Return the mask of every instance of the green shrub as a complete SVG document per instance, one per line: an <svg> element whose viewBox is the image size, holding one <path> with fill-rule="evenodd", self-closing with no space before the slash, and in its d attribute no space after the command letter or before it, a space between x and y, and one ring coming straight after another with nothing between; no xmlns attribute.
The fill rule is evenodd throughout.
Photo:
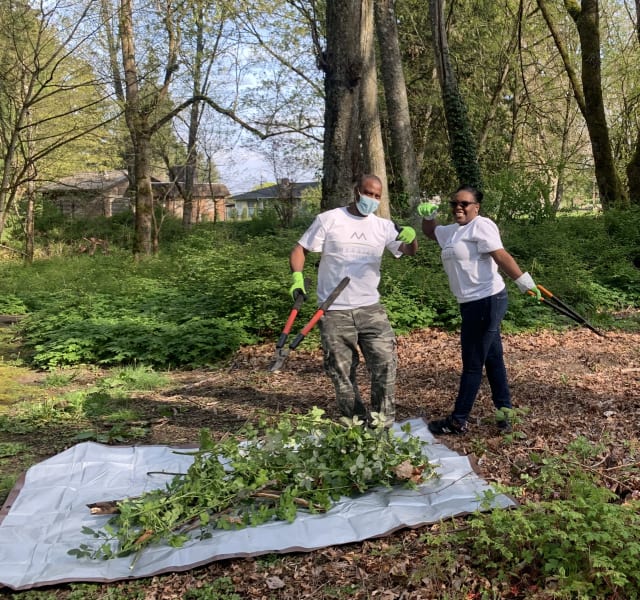
<svg viewBox="0 0 640 600"><path fill-rule="evenodd" d="M491 216L499 223L516 219L526 218L535 223L550 219L553 215L553 208L549 198L550 191L548 185L541 179L530 173L509 168L490 176L486 182L484 193L485 198L482 205L483 213Z"/></svg>
<svg viewBox="0 0 640 600"><path fill-rule="evenodd" d="M161 256L134 262L129 251L113 251L107 255L54 257L25 266L17 261L4 261L0 289L0 312L30 314L18 328L25 346L35 365L49 367L82 363L116 364L145 364L174 367L204 365L223 360L243 344L276 341L291 308L288 254L305 227L272 230L268 215L245 223L200 223L185 234L177 233L164 242ZM545 220L536 224L520 219L501 225L502 241L524 270L597 326L640 328L632 310L627 320L614 319L607 311L625 311L640 303L640 273L631 260L639 241L633 237L635 229L620 217L584 216ZM421 237L418 255L397 260L386 253L383 259L380 292L393 326L399 334L424 327L459 328L459 310L442 267L438 245ZM574 322L521 294L508 280L509 306L503 329L508 332L554 327L576 326ZM313 253L308 256L304 274L311 279L308 297L293 328L301 327L315 311L316 268L320 255ZM314 332L303 342L310 347L318 342Z"/></svg>
<svg viewBox="0 0 640 600"><path fill-rule="evenodd" d="M637 598L640 583L640 503L633 501L624 503L598 479L597 470L590 467L590 461L601 455L602 447L583 438L577 438L562 455L531 455L531 472L524 475L522 489L506 490L522 498L540 498L513 509L478 513L469 518L468 527L454 529L446 525L438 536L424 536L424 542L438 548L462 548L469 557L467 566L491 581L554 590L554 598L574 599L609 598Z"/></svg>

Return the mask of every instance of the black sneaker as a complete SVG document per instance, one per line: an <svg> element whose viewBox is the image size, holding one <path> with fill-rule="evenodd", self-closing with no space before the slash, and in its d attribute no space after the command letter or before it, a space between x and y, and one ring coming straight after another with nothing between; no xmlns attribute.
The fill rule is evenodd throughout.
<svg viewBox="0 0 640 600"><path fill-rule="evenodd" d="M508 419L501 419L503 420L498 420L496 421L496 425L501 434L509 434L513 432L513 429L511 423Z"/></svg>
<svg viewBox="0 0 640 600"><path fill-rule="evenodd" d="M435 435L450 434L462 434L466 433L468 428L466 423L460 423L454 419L451 415L450 415L445 418L431 421L428 424L428 428L431 433Z"/></svg>

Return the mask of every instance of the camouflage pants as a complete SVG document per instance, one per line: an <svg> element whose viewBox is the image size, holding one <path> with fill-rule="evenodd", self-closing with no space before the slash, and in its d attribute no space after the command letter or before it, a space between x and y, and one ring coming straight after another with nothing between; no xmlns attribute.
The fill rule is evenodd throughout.
<svg viewBox="0 0 640 600"><path fill-rule="evenodd" d="M384 413L387 423L393 422L395 415L395 406L394 402L397 359L396 338L388 319L385 309L379 303L370 306L349 310L327 311L319 322L322 344L324 352L324 369L334 384L337 402L343 415L349 417L358 416L367 419L368 412L362 401L356 379L356 370L360 361L359 350L361 351L371 378L371 411Z"/></svg>

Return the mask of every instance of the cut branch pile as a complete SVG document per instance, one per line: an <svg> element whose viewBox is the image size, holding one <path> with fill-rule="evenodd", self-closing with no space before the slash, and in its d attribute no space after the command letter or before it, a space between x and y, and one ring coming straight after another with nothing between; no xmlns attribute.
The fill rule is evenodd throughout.
<svg viewBox="0 0 640 600"><path fill-rule="evenodd" d="M384 419L381 415L370 428L356 418L334 421L324 418L322 409L314 408L305 415L285 415L269 426L264 420L257 429L248 424L239 435L215 443L207 430L202 430L199 450L192 452L194 460L186 473L175 475L165 488L151 491L137 497L96 502L88 506L93 514L113 515L101 531L85 527L82 532L100 541L97 548L84 543L68 552L78 557L105 559L135 554L134 563L142 550L151 544L165 543L180 548L190 537L187 533L199 527L201 539L210 537L212 528L232 529L259 525L272 520L293 521L300 510L316 513L325 512L339 498L363 493L372 488L402 484L413 487L436 475L423 452L423 441L411 435L407 427L403 439L383 426Z"/></svg>

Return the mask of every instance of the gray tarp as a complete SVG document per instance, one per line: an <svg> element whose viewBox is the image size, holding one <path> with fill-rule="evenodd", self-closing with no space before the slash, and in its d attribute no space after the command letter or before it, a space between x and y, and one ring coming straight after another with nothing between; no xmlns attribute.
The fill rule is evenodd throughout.
<svg viewBox="0 0 640 600"><path fill-rule="evenodd" d="M191 541L181 548L154 546L145 550L131 569L131 557L105 561L76 558L67 554L68 550L96 541L81 533L83 525L98 530L109 517L91 515L86 504L138 495L148 490L164 486L171 476L148 473L160 471L170 473L185 472L192 461L191 457L175 453L181 449L164 446L113 447L90 442L79 444L30 468L11 494L0 512L0 584L16 590L75 581L103 582L145 577L171 571L182 571L217 560L271 553L306 551L378 537L405 527L416 527L456 515L479 510L481 495L491 487L475 473L468 459L436 442L421 419L410 420L411 434L427 441L425 452L432 463L437 463L440 477L422 485L415 491L399 487L391 489L376 489L356 498L345 498L338 502L326 514L312 515L301 512L293 523L275 522L235 531L214 531L211 539ZM500 494L491 502L494 508L505 508L515 504L512 499ZM401 423L393 427L402 436Z"/></svg>

